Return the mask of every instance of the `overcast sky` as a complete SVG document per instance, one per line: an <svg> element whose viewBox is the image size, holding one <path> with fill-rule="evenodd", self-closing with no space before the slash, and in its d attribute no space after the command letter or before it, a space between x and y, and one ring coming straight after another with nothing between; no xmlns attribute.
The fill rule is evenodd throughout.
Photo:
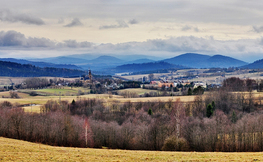
<svg viewBox="0 0 263 162"><path fill-rule="evenodd" d="M183 53L192 52L211 55L220 54L237 58L248 62L252 62L263 57L263 1L258 0L174 0L83 0L0 0L0 57L14 57L18 58L29 57L50 57L64 55L87 53L124 54L145 54L166 57L173 57Z"/></svg>

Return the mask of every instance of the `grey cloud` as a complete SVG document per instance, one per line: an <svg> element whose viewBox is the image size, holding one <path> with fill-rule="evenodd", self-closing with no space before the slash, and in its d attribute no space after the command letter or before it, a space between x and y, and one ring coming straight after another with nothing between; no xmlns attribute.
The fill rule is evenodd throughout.
<svg viewBox="0 0 263 162"><path fill-rule="evenodd" d="M253 57L255 57L257 53L262 58L263 50L263 37L259 39L250 39L228 40L217 40L212 37L214 36L206 37L183 36L181 37L171 37L167 39L152 39L142 42L130 42L115 44L110 43L102 44L97 44L90 42L85 41L83 42L79 42L75 40L66 40L62 42L58 42L45 38L26 37L24 34L14 31L9 31L5 32L3 30L0 34L0 47L7 47L4 49L15 49L15 47L20 47L20 49L27 50L30 48L35 49L43 49L66 50L71 49L78 50L82 49L86 51L95 52L107 52L118 53L122 52L129 53L147 53L149 54L158 53L174 55L176 53L181 53L192 52L212 54L225 54L233 56L237 58L241 56L251 60L250 56L253 54Z"/></svg>
<svg viewBox="0 0 263 162"><path fill-rule="evenodd" d="M257 33L259 33L263 32L263 26L258 26L260 27L254 26L253 27L253 31Z"/></svg>
<svg viewBox="0 0 263 162"><path fill-rule="evenodd" d="M34 16L29 14L20 13L10 12L12 11L5 9L7 10L0 10L0 20L3 21L15 23L16 22L21 22L25 24L43 25L45 24L43 20Z"/></svg>
<svg viewBox="0 0 263 162"><path fill-rule="evenodd" d="M0 46L21 46L25 45L25 36L22 34L15 31L11 31L5 32L1 31L3 32L0 32Z"/></svg>
<svg viewBox="0 0 263 162"><path fill-rule="evenodd" d="M238 25L258 24L262 21L263 5L262 0L253 0L253 2L245 0L233 1L226 0L216 1L201 0L197 1L176 1L168 0L164 1L156 0L143 0L145 1L137 0L132 1L100 0L90 0L86 1L82 0L68 1L57 0L53 1L49 0L43 0L39 1L33 0L19 1L8 1L8 3L4 0L0 1L0 6L5 6L17 10L29 10L31 12L46 18L53 18L57 15L70 15L76 17L82 17L86 15L86 18L101 19L103 20L108 19L123 19L132 18L136 13L136 17L139 17L141 21L154 21L152 22L161 21L166 21L171 22L171 20L177 22L194 22L209 23L213 22L225 24L240 24Z"/></svg>
<svg viewBox="0 0 263 162"><path fill-rule="evenodd" d="M192 30L196 32L199 32L199 29L196 27L194 27L186 25L182 27L181 30L183 31L187 31Z"/></svg>
<svg viewBox="0 0 263 162"><path fill-rule="evenodd" d="M60 43L59 42L58 47L62 47L77 48L88 48L93 46L93 43L85 41L83 42L78 42L75 40L66 40L62 43Z"/></svg>
<svg viewBox="0 0 263 162"><path fill-rule="evenodd" d="M0 32L0 47L21 47L26 48L37 47L56 48L88 48L93 46L95 44L86 41L82 42L78 42L75 40L66 40L63 42L59 42L53 41L49 39L45 38L25 37L25 35L19 32L13 31L9 31L5 32L4 31Z"/></svg>
<svg viewBox="0 0 263 162"><path fill-rule="evenodd" d="M135 19L131 19L130 21L129 19L129 24L138 24L139 22Z"/></svg>
<svg viewBox="0 0 263 162"><path fill-rule="evenodd" d="M11 31L3 32L4 31L0 32L0 46L4 46L9 47L7 46L12 46L27 47L25 48L32 47L53 47L55 44L56 43L48 39L44 38L31 38L33 37L26 38L24 34L15 31Z"/></svg>
<svg viewBox="0 0 263 162"><path fill-rule="evenodd" d="M100 26L99 29L105 29L120 28L128 28L129 27L127 23L124 21L120 20L116 22L119 24L115 25L108 25Z"/></svg>
<svg viewBox="0 0 263 162"><path fill-rule="evenodd" d="M68 24L63 27L69 27L82 26L83 25L81 21L77 18L74 18L71 23Z"/></svg>

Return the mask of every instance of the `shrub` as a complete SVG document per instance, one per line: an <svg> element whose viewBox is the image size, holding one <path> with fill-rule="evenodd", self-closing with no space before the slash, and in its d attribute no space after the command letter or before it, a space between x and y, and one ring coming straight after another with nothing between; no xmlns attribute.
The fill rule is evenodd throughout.
<svg viewBox="0 0 263 162"><path fill-rule="evenodd" d="M187 151L188 149L188 144L186 139L184 138L178 138L175 136L170 136L166 138L164 142L164 144L162 148L163 151Z"/></svg>
<svg viewBox="0 0 263 162"><path fill-rule="evenodd" d="M10 97L13 98L19 98L18 94L17 93L17 92L12 91L8 92L10 93Z"/></svg>
<svg viewBox="0 0 263 162"><path fill-rule="evenodd" d="M37 96L38 94L34 91L32 91L28 94L31 96Z"/></svg>

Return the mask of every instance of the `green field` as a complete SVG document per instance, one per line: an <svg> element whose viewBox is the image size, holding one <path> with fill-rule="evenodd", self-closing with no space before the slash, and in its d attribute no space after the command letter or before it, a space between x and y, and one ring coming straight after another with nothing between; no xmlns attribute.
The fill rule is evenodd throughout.
<svg viewBox="0 0 263 162"><path fill-rule="evenodd" d="M24 93L28 93L28 94L33 91L34 93L35 91L38 95L49 96L60 96L58 95L65 96L76 96L84 93L86 94L90 92L90 89L86 88L79 87L77 88L66 87L62 87L60 88L53 88L55 89L51 88L43 89L32 90L30 89L20 90L18 91Z"/></svg>
<svg viewBox="0 0 263 162"><path fill-rule="evenodd" d="M95 161L114 161L125 162L129 161L133 162L142 161L153 161L158 162L162 161L166 162L189 161L263 161L263 152L249 153L233 153L211 152L175 152L153 151L136 151L122 150L100 149L80 148L60 147L56 147L40 144L34 143L11 139L0 137L0 161L88 161L92 162Z"/></svg>

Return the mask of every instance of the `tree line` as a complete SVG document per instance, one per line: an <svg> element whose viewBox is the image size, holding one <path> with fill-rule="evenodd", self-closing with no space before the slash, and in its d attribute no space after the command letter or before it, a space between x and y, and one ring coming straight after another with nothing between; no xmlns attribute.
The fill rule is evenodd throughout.
<svg viewBox="0 0 263 162"><path fill-rule="evenodd" d="M71 69L61 68L45 67L43 68L37 67L33 65L27 64L23 65L18 63L4 61L0 61L0 74L1 76L18 77L39 77L43 76L60 77L79 76L80 76L85 73L84 71Z"/></svg>
<svg viewBox="0 0 263 162"><path fill-rule="evenodd" d="M117 149L146 150L199 151L263 151L263 116L260 96L255 97L253 93L245 92L232 93L223 88L219 90L211 92L207 95L197 95L194 101L184 103L179 100L160 101L150 102L128 102L122 103L118 101L108 103L101 99L83 99L73 100L72 102L51 100L41 107L41 114L25 113L18 105L14 105L7 101L0 103L0 136L59 146L90 147L98 148L105 147Z"/></svg>

